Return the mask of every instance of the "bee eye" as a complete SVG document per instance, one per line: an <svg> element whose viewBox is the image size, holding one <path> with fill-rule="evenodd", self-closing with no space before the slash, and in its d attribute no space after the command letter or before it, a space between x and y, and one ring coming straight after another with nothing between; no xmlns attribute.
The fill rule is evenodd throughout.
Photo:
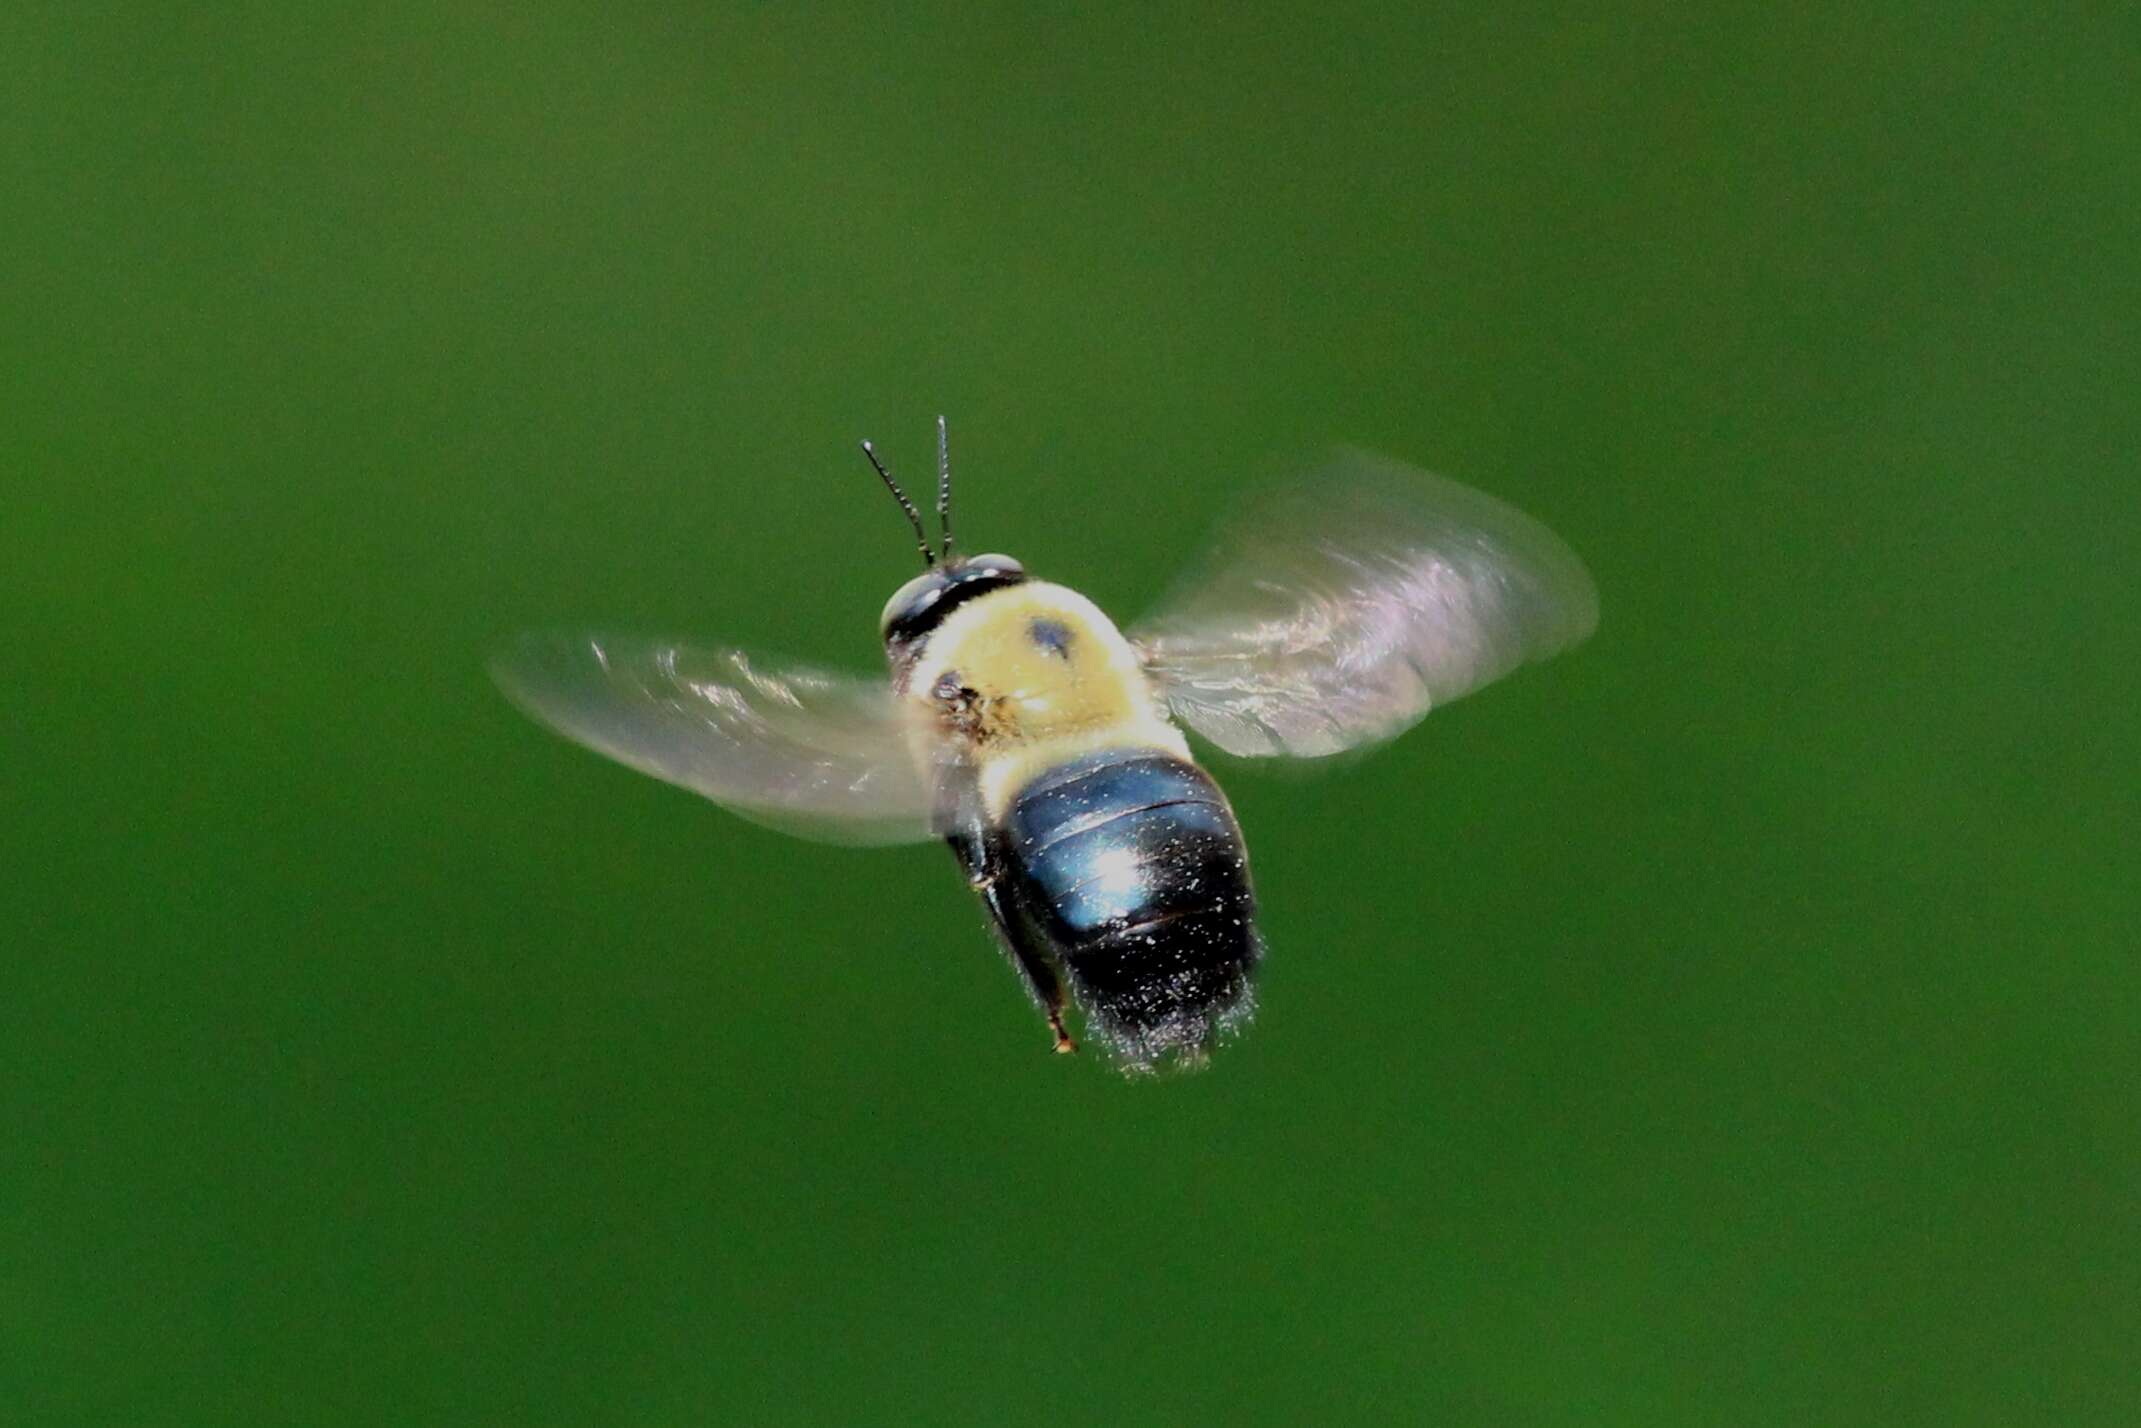
<svg viewBox="0 0 2141 1428"><path fill-rule="evenodd" d="M881 614L880 625L881 636L888 631L904 617L916 611L922 603L925 595L933 597L942 585L942 578L937 572L931 571L910 580L898 588L886 603Z"/></svg>
<svg viewBox="0 0 2141 1428"><path fill-rule="evenodd" d="M1026 579L1022 565L1010 557L998 554L981 556L940 565L907 582L894 592L881 614L880 634L889 644L912 645L953 610L970 600Z"/></svg>

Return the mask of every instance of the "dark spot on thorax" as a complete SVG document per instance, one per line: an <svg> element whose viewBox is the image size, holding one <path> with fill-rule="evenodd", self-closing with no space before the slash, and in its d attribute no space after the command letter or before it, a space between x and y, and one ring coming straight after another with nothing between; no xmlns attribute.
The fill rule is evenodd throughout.
<svg viewBox="0 0 2141 1428"><path fill-rule="evenodd" d="M1068 626L1059 621L1048 618L1036 618L1029 621L1027 633L1031 641L1045 653L1058 658L1068 660L1074 636Z"/></svg>

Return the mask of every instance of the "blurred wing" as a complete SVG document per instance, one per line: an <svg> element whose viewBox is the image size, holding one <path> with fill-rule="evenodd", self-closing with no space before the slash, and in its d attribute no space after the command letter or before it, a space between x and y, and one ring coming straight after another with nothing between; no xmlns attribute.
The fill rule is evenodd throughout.
<svg viewBox="0 0 2141 1428"><path fill-rule="evenodd" d="M1476 490L1367 453L1346 451L1224 526L1196 574L1130 633L1174 716L1231 754L1318 757L1394 737L1427 713L1528 662L1580 643L1597 623L1597 590L1580 560L1560 539L1530 517Z"/></svg>
<svg viewBox="0 0 2141 1428"><path fill-rule="evenodd" d="M494 663L492 672L522 710L566 736L639 770L702 794L744 817L800 836L843 843L891 843L929 839L930 791L913 761L889 684L793 666L763 669L742 651L587 635L540 635L524 638Z"/></svg>

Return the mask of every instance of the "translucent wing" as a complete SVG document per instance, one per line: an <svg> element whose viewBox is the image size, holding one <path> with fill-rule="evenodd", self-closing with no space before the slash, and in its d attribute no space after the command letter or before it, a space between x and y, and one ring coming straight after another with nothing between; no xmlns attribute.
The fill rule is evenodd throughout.
<svg viewBox="0 0 2141 1428"><path fill-rule="evenodd" d="M701 793L746 818L801 836L843 843L894 843L929 838L930 789L911 756L889 684L795 666L762 667L743 651L594 635L536 635L520 641L492 665L497 681L523 710L564 735L643 772Z"/></svg>
<svg viewBox="0 0 2141 1428"><path fill-rule="evenodd" d="M1481 492L1368 453L1347 451L1247 510L1222 530L1195 575L1130 634L1176 717L1231 754L1316 757L1392 738L1430 711L1516 668L1581 642L1597 625L1597 590L1581 562L1562 541L1533 519Z"/></svg>

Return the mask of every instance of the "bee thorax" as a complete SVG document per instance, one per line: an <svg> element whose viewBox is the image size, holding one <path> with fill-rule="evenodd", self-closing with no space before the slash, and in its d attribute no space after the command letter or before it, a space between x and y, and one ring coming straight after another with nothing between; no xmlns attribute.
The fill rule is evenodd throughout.
<svg viewBox="0 0 2141 1428"><path fill-rule="evenodd" d="M903 679L909 698L925 706L936 737L956 740L979 773L984 806L994 818L1025 779L1064 760L1108 748L1154 748L1187 757L1186 746L1154 697L1136 652L1110 620L1088 598L1060 585L1031 581L976 597L952 613L930 635Z"/></svg>

